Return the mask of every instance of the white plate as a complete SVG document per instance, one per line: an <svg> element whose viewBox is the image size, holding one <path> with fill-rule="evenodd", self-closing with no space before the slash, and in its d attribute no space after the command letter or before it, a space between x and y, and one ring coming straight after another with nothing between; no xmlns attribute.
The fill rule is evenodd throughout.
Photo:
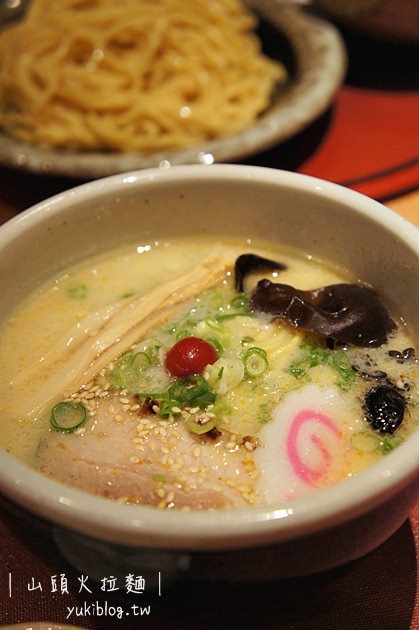
<svg viewBox="0 0 419 630"><path fill-rule="evenodd" d="M299 132L327 109L344 77L346 69L346 52L338 31L329 23L288 5L284 0L247 0L247 4L258 13L262 20L260 34L267 47L266 53L285 62L290 72L290 80L285 88L275 97L271 106L252 126L236 134L179 150L154 153L145 155L138 152L123 153L83 152L44 149L18 141L5 134L0 134L0 164L19 168L34 172L90 179L116 173L137 169L175 164L229 162L243 158L271 147L288 139Z"/></svg>

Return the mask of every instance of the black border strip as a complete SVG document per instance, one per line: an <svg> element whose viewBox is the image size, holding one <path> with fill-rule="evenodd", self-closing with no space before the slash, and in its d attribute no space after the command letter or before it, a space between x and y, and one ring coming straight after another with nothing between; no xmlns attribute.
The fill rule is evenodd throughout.
<svg viewBox="0 0 419 630"><path fill-rule="evenodd" d="M419 156L397 165L378 172L372 173L353 179L340 182L343 185L347 186L351 186L365 182L372 181L376 179L380 179L385 176L394 174L410 168L419 164Z"/></svg>
<svg viewBox="0 0 419 630"><path fill-rule="evenodd" d="M419 183L416 183L401 189L393 190L391 193L389 192L374 198L379 201L384 203L414 192L419 191Z"/></svg>

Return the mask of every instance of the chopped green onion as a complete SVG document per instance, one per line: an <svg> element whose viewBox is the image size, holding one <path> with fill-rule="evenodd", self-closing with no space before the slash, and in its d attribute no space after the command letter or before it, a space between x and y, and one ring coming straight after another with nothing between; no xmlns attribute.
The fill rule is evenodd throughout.
<svg viewBox="0 0 419 630"><path fill-rule="evenodd" d="M352 446L359 451L367 453L371 453L375 451L379 446L379 441L377 437L373 434L366 431L362 431L352 434L350 441Z"/></svg>
<svg viewBox="0 0 419 630"><path fill-rule="evenodd" d="M180 404L177 400L164 400L159 403L159 416L165 419L171 416L175 417L181 415Z"/></svg>
<svg viewBox="0 0 419 630"><path fill-rule="evenodd" d="M152 476L152 478L153 482L157 484L164 484L168 482L167 477L161 474L156 474Z"/></svg>
<svg viewBox="0 0 419 630"><path fill-rule="evenodd" d="M184 338L191 336L191 331L187 329L182 329L177 332L175 331L172 332L176 332L175 339L176 337L176 341L179 341Z"/></svg>
<svg viewBox="0 0 419 630"><path fill-rule="evenodd" d="M250 302L249 298L246 295L242 294L233 298L230 304L231 308L238 309L243 309L248 307Z"/></svg>
<svg viewBox="0 0 419 630"><path fill-rule="evenodd" d="M193 333L196 336L209 340L210 338L213 343L213 339L217 339L220 344L224 347L229 347L231 340L231 335L222 325L216 318L211 318L209 317L199 322L195 327Z"/></svg>
<svg viewBox="0 0 419 630"><path fill-rule="evenodd" d="M168 395L171 400L177 401L182 405L199 406L200 408L204 408L215 401L216 395L210 388L206 380L201 376L193 376L175 381L168 389Z"/></svg>
<svg viewBox="0 0 419 630"><path fill-rule="evenodd" d="M220 325L219 327L218 320L214 317L206 317L203 322L206 326L206 327L215 332L218 332L220 329Z"/></svg>
<svg viewBox="0 0 419 630"><path fill-rule="evenodd" d="M71 401L61 401L52 408L51 413L50 422L53 428L59 431L69 433L73 432L85 424L87 417L87 410L83 403Z"/></svg>
<svg viewBox="0 0 419 630"><path fill-rule="evenodd" d="M146 368L150 366L151 364L151 359L150 355L145 352L138 352L133 355L131 362L131 366L132 368L141 370Z"/></svg>
<svg viewBox="0 0 419 630"><path fill-rule="evenodd" d="M87 285L81 283L76 285L72 285L67 288L67 295L72 299L81 299L81 300L85 299L88 293L88 289Z"/></svg>
<svg viewBox="0 0 419 630"><path fill-rule="evenodd" d="M218 355L220 356L223 354L224 350L221 344L218 339L217 339L213 337L205 339L214 346L216 350Z"/></svg>
<svg viewBox="0 0 419 630"><path fill-rule="evenodd" d="M201 435L210 431L215 427L216 423L216 419L212 417L203 416L195 415L197 416L191 415L185 422L187 429L191 432L197 435Z"/></svg>
<svg viewBox="0 0 419 630"><path fill-rule="evenodd" d="M167 390L167 392L159 393L142 392L139 394L141 398L151 398L159 403L159 416L162 418L175 417L180 415L183 408L187 406L203 409L209 405L214 403L216 399L216 395L204 378L200 376L194 376L174 381Z"/></svg>
<svg viewBox="0 0 419 630"><path fill-rule="evenodd" d="M272 402L264 402L260 404L259 403L259 408L258 412L257 419L261 424L265 424L269 422L272 418L273 409L273 405Z"/></svg>
<svg viewBox="0 0 419 630"><path fill-rule="evenodd" d="M216 320L214 321L220 322L238 317L254 317L254 314L252 312L244 311L234 311L236 312L222 313L224 314L215 315L214 319Z"/></svg>
<svg viewBox="0 0 419 630"><path fill-rule="evenodd" d="M336 382L339 387L344 390L348 389L352 383L356 375L352 368L345 350L332 350L303 341L300 345L302 352L301 356L290 364L289 371L294 377L298 378L309 377L309 370L318 366L326 365L332 368L336 374Z"/></svg>
<svg viewBox="0 0 419 630"><path fill-rule="evenodd" d="M243 355L243 360L245 372L245 376L249 378L255 378L260 376L265 373L269 366L269 364L266 352L262 348L256 347L250 347Z"/></svg>
<svg viewBox="0 0 419 630"><path fill-rule="evenodd" d="M223 395L238 385L242 380L244 376L244 369L243 362L236 358L228 358L228 359L221 357L213 364L206 367L205 373L209 384L217 394Z"/></svg>
<svg viewBox="0 0 419 630"><path fill-rule="evenodd" d="M402 440L398 440L394 438L390 438L386 436L382 439L380 439L379 446L380 451L385 454L391 451L395 448L400 444Z"/></svg>

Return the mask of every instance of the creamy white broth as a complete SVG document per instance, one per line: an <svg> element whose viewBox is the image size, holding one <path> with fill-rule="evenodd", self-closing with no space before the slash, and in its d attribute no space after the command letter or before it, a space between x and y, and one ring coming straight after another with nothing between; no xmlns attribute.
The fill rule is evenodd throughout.
<svg viewBox="0 0 419 630"><path fill-rule="evenodd" d="M47 379L44 367L53 349L71 339L71 330L93 313L122 300L130 301L198 265L214 244L203 239L185 239L161 243L138 243L70 270L39 289L22 303L2 327L0 335L0 359L6 378L1 393L1 446L12 454L49 475L87 490L124 501L152 503L160 507L189 507L188 494L201 493L197 507L223 507L223 474L235 494L228 498L227 507L250 503L282 501L351 476L384 456L387 449L397 446L418 424L417 389L417 365L413 360L400 364L388 355L388 348L402 350L413 345L402 324L387 346L367 351L374 362L401 387L410 387L409 404L402 426L392 436L383 436L373 431L365 420L362 405L363 396L372 383L351 374L350 366L366 353L364 349L346 349L343 356L350 369L341 371L350 380L345 384L329 359L305 370L305 374L298 377L289 369L307 353L307 339L303 332L271 320L271 316L235 317L224 321L221 330L210 331L205 321L216 312L225 312L234 293L231 271L217 284L179 306L176 315L145 335L147 341L155 336L161 344L159 364L138 387L154 392L169 386L173 379L162 366L164 353L177 338L166 332L172 328L179 334L182 322L196 318L192 334L206 338L219 335L222 345L227 338L220 361L237 361L247 347L263 348L267 355L270 368L260 377L242 379L218 390L217 371L210 367L203 375L222 403L215 406L217 436L195 435L183 430L184 416L164 418L145 412L136 392L118 390L109 370L104 369L85 387L63 392L62 398L82 401L87 407L89 416L84 427L73 434L61 433L50 427L50 410L56 398L38 411L27 404ZM232 243L232 252L255 252L286 264L286 271L263 273L264 277L305 290L336 283L355 281L345 271L290 250L247 241ZM87 487L72 455L73 476L58 472L49 464L51 448L96 453L96 468L105 466L106 441L113 431L121 435L126 432L118 461L112 462L106 491L102 491L101 478ZM291 444L291 423L299 410L308 407L318 419L333 418L334 425L317 422L317 441L314 446L308 423L302 423L298 448L307 454L296 453ZM177 468L170 463L170 482L159 471L159 466L167 470L171 457L156 457L156 462L149 462L147 448L153 444L155 449L165 449L177 455ZM145 497L137 495L135 476L145 460L153 480ZM116 403L106 408L106 419L100 419L109 392L114 392ZM202 485L214 484L214 493L208 501L203 495ZM136 343L136 351L148 350L140 338ZM103 439L90 446L92 438L102 431ZM193 461L185 471L184 463L192 452ZM209 467L217 478L216 483L206 475ZM34 367L37 377L26 379L21 374L34 374ZM176 499L179 487L183 497ZM197 486L190 479L201 479ZM172 439L179 443L173 448ZM119 481L113 484L116 473Z"/></svg>

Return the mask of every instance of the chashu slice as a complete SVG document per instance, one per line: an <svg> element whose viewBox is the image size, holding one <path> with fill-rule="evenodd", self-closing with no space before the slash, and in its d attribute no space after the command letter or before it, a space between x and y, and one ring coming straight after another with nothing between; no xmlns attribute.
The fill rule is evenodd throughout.
<svg viewBox="0 0 419 630"><path fill-rule="evenodd" d="M162 508L195 509L212 509L241 507L254 502L253 490L255 479L253 456L248 444L241 444L229 433L200 436L190 433L182 420L162 420L154 414L145 414L133 398L129 401L118 393L108 393L105 398L98 397L90 402L91 416L84 428L73 434L63 434L52 430L41 441L35 457L34 467L42 473L57 480L93 494L126 502L150 505Z"/></svg>

